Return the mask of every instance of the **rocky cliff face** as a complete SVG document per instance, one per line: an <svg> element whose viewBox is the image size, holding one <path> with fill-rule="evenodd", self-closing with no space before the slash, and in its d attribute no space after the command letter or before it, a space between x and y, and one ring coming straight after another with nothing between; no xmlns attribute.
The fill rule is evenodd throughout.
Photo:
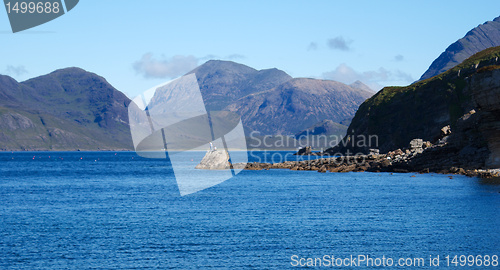
<svg viewBox="0 0 500 270"><path fill-rule="evenodd" d="M395 168L404 169L412 171L426 171L456 173L462 173L466 170L487 169L496 169L500 167L500 66L487 66L479 70L469 78L468 83L466 87L472 98L473 104L475 108L458 119L451 133L443 129L443 138L438 141L436 145L425 149L422 154L417 156L405 163L395 164Z"/></svg>
<svg viewBox="0 0 500 270"><path fill-rule="evenodd" d="M440 74L453 67L459 64L474 54L491 47L500 46L500 17L496 17L493 21L489 21L469 31L465 36L449 46L431 65L427 71L422 76L419 80L424 80Z"/></svg>
<svg viewBox="0 0 500 270"><path fill-rule="evenodd" d="M484 139L490 152L485 162L485 165L490 168L500 168L500 71L499 67L494 67L498 69L488 70L489 69L480 70L477 75L472 77L471 80L470 86L474 102L477 109L477 115L478 121L477 125L480 136L478 140Z"/></svg>
<svg viewBox="0 0 500 270"><path fill-rule="evenodd" d="M405 148L412 139L418 138L435 143L440 143L448 145L441 150L435 150L434 157L446 152L437 162L442 162L445 156L457 156L449 163L468 164L477 167L490 166L498 166L498 153L500 137L499 128L500 114L499 89L500 47L495 47L483 51L473 56L454 68L440 75L427 80L415 83L407 87L391 87L385 88L361 105L350 126L348 132L349 137L344 140L346 146L341 146L327 150L330 152L350 150L350 151L368 153L370 148L379 148L382 153L401 148ZM359 140L370 136L378 136L378 145L358 145ZM450 125L452 136L445 138L447 132L442 129ZM424 154L425 159L433 158Z"/></svg>

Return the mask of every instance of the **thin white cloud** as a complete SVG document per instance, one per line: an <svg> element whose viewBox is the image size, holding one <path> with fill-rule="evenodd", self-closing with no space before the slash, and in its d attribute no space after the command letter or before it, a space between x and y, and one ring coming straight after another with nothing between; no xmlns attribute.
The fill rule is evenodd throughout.
<svg viewBox="0 0 500 270"><path fill-rule="evenodd" d="M18 76L20 76L28 73L28 72L24 66L20 65L19 66L7 65L6 70L5 68L5 73L9 75Z"/></svg>
<svg viewBox="0 0 500 270"><path fill-rule="evenodd" d="M398 61L403 61L404 60L404 56L400 54L399 54L395 56L394 59L394 60L400 62Z"/></svg>
<svg viewBox="0 0 500 270"><path fill-rule="evenodd" d="M238 54L232 54L227 56L224 58L231 60L245 59L246 57L244 55Z"/></svg>
<svg viewBox="0 0 500 270"><path fill-rule="evenodd" d="M414 81L411 75L406 73L399 70L394 71L390 71L382 67L376 70L372 70L361 72L355 70L344 63L341 63L335 70L323 73L322 77L325 79L333 80L348 84L352 83L358 80L366 84L371 88L375 90L379 90L385 85L393 83L397 83L408 84Z"/></svg>
<svg viewBox="0 0 500 270"><path fill-rule="evenodd" d="M352 43L352 40L347 40L343 37L342 36L338 36L332 39L329 39L327 43L329 48L337 50L347 51L351 50L350 44Z"/></svg>
<svg viewBox="0 0 500 270"><path fill-rule="evenodd" d="M198 58L199 61L201 62L205 62L209 60L215 59L219 59L220 57L216 55L212 54L208 54L208 55Z"/></svg>
<svg viewBox="0 0 500 270"><path fill-rule="evenodd" d="M246 57L245 55L234 53L236 54L232 54L225 56L222 57L217 55L211 54L198 58L199 62L205 62L209 60L226 60L235 61L243 59L247 58Z"/></svg>
<svg viewBox="0 0 500 270"><path fill-rule="evenodd" d="M163 57L159 59L154 58L151 53L145 53L141 58L141 59L133 63L133 68L137 73L142 75L146 78L174 78L182 75L190 71L198 66L198 59L191 55L185 56L181 55L177 55L167 59L168 58Z"/></svg>
<svg viewBox="0 0 500 270"><path fill-rule="evenodd" d="M314 51L318 49L318 44L316 42L312 42L308 45L307 50L310 51Z"/></svg>
<svg viewBox="0 0 500 270"><path fill-rule="evenodd" d="M405 81L410 83L415 81L415 80L410 74L403 72L399 70L398 69L395 73L396 78L398 78L402 81Z"/></svg>

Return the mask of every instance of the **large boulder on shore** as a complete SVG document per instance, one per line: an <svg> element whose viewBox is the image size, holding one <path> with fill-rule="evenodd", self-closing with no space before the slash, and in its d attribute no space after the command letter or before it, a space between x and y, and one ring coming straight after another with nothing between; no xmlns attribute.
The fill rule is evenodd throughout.
<svg viewBox="0 0 500 270"><path fill-rule="evenodd" d="M198 169L213 170L219 170L230 169L231 165L229 161L229 154L224 150L208 150L201 162L194 168Z"/></svg>

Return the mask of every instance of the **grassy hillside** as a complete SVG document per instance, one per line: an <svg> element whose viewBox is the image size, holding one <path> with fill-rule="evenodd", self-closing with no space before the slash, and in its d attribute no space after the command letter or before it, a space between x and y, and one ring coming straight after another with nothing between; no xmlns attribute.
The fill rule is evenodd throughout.
<svg viewBox="0 0 500 270"><path fill-rule="evenodd" d="M488 70L499 68L500 47L493 47L480 52L472 56L459 65L446 72L426 80L420 81L406 87L386 87L362 104L356 113L348 130L348 135L354 136L365 135L377 135L379 140L378 148L383 152L408 146L409 141L414 138L421 138L425 140L432 141L440 136L440 129L447 125L454 127L458 118L474 108L468 86L470 76ZM362 147L358 150L366 151L368 147ZM377 148L375 145L370 148Z"/></svg>

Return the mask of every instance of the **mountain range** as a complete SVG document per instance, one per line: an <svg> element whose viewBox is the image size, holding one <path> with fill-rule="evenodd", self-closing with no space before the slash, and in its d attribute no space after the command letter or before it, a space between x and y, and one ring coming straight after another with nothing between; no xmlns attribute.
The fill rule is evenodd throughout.
<svg viewBox="0 0 500 270"><path fill-rule="evenodd" d="M411 138L419 137L430 141L439 136L441 127L448 125L453 129L459 119L473 106L467 80L481 68L478 57L463 61L474 54L487 48L500 45L500 16L471 30L461 39L449 46L431 65L418 82L407 87L387 87L376 94L360 81L348 85L333 81L304 78L293 78L283 71L275 68L259 70L230 61L211 60L188 73L196 76L206 108L211 111L227 110L239 113L247 134L256 130L260 136L272 135L279 139L285 136L287 140L306 135L345 135L347 130L349 135L378 134L380 141L380 150L385 151L406 145ZM112 86L102 76L77 68L66 68L19 83L11 77L0 75L0 150L133 150L128 122L128 106L131 100ZM499 64L488 62L491 67Z"/></svg>
<svg viewBox="0 0 500 270"><path fill-rule="evenodd" d="M300 78L287 81L275 88L249 95L241 98L232 104L226 107L228 110L237 112L242 118L243 123L247 127L265 134L274 135L292 135L319 123L325 120L331 120L338 123L352 117L361 103L374 93L352 88L339 82ZM266 119L266 121L261 121L261 119Z"/></svg>
<svg viewBox="0 0 500 270"><path fill-rule="evenodd" d="M22 82L18 82L7 76L0 75L0 150L129 150L133 149L128 122L128 106L130 99L112 86L102 77L79 68L66 68ZM207 110L229 110L240 114L245 128L248 132L257 131L262 135L293 135L327 120L337 122L349 123L359 105L367 98L374 94L358 81L353 87L338 82L301 78L293 78L281 70L275 69L256 70L244 65L228 61L211 60L190 72L196 75Z"/></svg>
<svg viewBox="0 0 500 270"><path fill-rule="evenodd" d="M226 110L238 113L241 117L245 128L258 132L264 135L292 135L319 123L325 120L331 120L338 123L349 123L358 107L362 102L374 94L367 86L358 81L351 86L339 82L305 78L293 78L281 70L275 69L256 70L246 66L229 61L215 61L211 60L189 73L195 73L207 110Z"/></svg>

